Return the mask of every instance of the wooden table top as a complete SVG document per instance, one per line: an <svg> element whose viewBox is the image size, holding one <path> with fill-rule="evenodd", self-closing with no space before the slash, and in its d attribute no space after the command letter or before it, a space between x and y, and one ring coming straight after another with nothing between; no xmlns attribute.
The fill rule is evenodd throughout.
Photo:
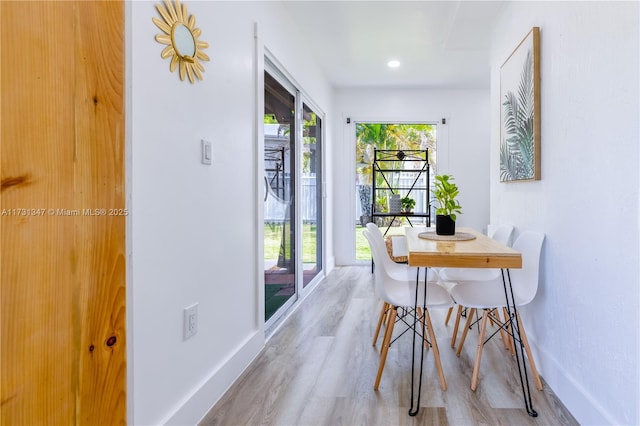
<svg viewBox="0 0 640 426"><path fill-rule="evenodd" d="M434 228L414 227L406 229L408 252L408 261L410 266L431 267L454 267L477 268L522 268L522 256L518 251L499 243L483 234L470 228L456 228L456 232L470 233L476 236L474 240L460 241L437 241L420 238L418 234Z"/></svg>

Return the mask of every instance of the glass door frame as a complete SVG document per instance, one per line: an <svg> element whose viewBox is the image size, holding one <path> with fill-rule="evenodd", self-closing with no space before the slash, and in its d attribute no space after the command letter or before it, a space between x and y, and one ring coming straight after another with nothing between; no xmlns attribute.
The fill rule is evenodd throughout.
<svg viewBox="0 0 640 426"><path fill-rule="evenodd" d="M296 148L293 151L293 165L289 173L291 179L294 183L290 197L293 201L294 205L293 215L294 219L289 225L294 228L293 242L293 251L291 254L291 260L294 264L294 294L287 299L267 320L264 314L266 310L264 296L259 300L263 305L262 313L263 311L262 320L267 328L276 323L282 315L294 305L299 298L298 282L300 273L299 269L298 255L299 233L297 224L299 212L297 187L298 185L298 154L297 149L298 143L297 108L298 90L280 70L274 62L265 56L264 65L264 73L268 73L270 77L274 80L292 96L294 101L294 139L293 143ZM262 214L259 220L259 226L263 227L262 237L259 244L263 245L262 255L258 260L262 266L261 269L262 278L261 283L263 291L266 293L266 281L264 265L264 226L265 212L262 208ZM262 173L265 169L264 150L265 138L266 136L263 130L262 137L258 142L262 147L259 151L263 152L259 162L259 169ZM260 114L259 125L264 126L264 106ZM263 79L262 95L264 99L266 86ZM264 186L265 182L260 185ZM263 100L262 104L265 105Z"/></svg>
<svg viewBox="0 0 640 426"><path fill-rule="evenodd" d="M264 321L264 309L260 310L265 329L268 330L277 323L284 319L286 314L296 304L301 302L318 284L325 277L326 249L324 242L326 241L326 191L325 182L326 158L325 149L321 148L321 180L316 183L322 185L322 193L320 209L322 213L321 240L321 264L322 268L306 287L303 284L302 229L303 224L301 199L302 191L301 184L302 180L303 148L303 104L311 108L322 121L320 143L324 143L326 134L324 125L326 114L303 92L270 52L264 49L264 65L262 74L267 73L295 97L295 108L294 112L295 128L295 160L293 173L295 173L293 193L294 200L295 232L294 239L295 255L295 292L268 320ZM264 133L257 130L256 135L263 135L257 140L258 146L258 169L261 175L264 168ZM264 117L264 101L258 104L262 106L262 110L258 112L258 125L263 127ZM264 209L259 209L258 227L264 226ZM264 294L264 267L260 266L262 292L259 294ZM259 250L258 265L264 265L264 250ZM262 86L259 90L259 95L264 97L264 79L260 79ZM264 231L257 233L261 237L258 243L264 245ZM264 296L258 302L264 304Z"/></svg>
<svg viewBox="0 0 640 426"><path fill-rule="evenodd" d="M296 113L303 123L304 120L303 115L304 104L313 111L321 121L320 132L320 170L320 180L315 183L321 185L322 196L320 199L320 205L316 207L321 211L320 235L315 237L321 241L321 260L320 264L321 268L313 279L305 287L303 281L304 268L303 267L303 256L299 256L298 262L297 266L301 272L299 279L297 283L298 294L303 298L325 277L325 262L326 256L325 239L325 212L326 199L325 180L325 150L323 146L325 139L325 113L319 110L310 98L299 90L296 99ZM296 155L299 166L296 167L296 176L301 185L296 185L296 189L299 193L297 200L302 200L302 189L303 149L304 141L303 137L304 125L300 125L297 129L298 134L296 143L299 148ZM299 229L303 230L303 220L302 203L298 202L295 207L300 210L296 213L299 219ZM299 232L297 243L301 254L303 245L302 236L302 232Z"/></svg>

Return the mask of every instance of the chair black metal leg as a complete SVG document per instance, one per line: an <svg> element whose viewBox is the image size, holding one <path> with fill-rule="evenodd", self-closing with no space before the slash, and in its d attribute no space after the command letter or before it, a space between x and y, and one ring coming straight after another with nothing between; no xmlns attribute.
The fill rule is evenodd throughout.
<svg viewBox="0 0 640 426"><path fill-rule="evenodd" d="M411 399L411 405L408 414L411 416L416 416L419 412L423 371L424 357L424 352L425 348L424 341L426 335L425 330L425 321L418 321L421 325L422 329L420 334L421 342L420 368L418 382L418 391L414 407L414 398L415 354L415 348L416 336L418 335L415 322L413 326L412 361ZM418 267L417 269L415 299L414 312L417 313L418 303L418 297L420 281L419 276L420 272ZM422 305L423 311L423 315L426 315L427 272L425 269L424 284L424 289Z"/></svg>

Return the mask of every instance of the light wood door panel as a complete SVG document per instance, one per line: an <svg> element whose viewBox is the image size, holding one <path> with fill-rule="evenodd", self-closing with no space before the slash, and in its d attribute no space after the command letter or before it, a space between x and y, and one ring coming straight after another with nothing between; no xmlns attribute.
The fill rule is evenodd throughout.
<svg viewBox="0 0 640 426"><path fill-rule="evenodd" d="M122 2L43 2L0 2L1 38L1 122L0 156L2 183L0 230L2 244L0 254L1 384L0 424L122 424L126 420L125 300L124 131L124 11Z"/></svg>

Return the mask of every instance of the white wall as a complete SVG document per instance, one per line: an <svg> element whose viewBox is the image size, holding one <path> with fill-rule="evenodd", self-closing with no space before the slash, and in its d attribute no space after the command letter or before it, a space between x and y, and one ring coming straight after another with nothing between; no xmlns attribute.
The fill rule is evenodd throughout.
<svg viewBox="0 0 640 426"><path fill-rule="evenodd" d="M536 299L523 312L541 372L547 382L581 424L639 424L639 326L638 151L638 71L638 2L513 2L506 8L493 36L491 98L491 223L511 222L517 225L517 231L532 229L547 234L543 250L540 288ZM534 25L541 28L541 97L542 181L527 183L499 183L499 68L512 50Z"/></svg>
<svg viewBox="0 0 640 426"><path fill-rule="evenodd" d="M177 74L169 72L169 61L159 57L163 47L153 39L160 31L152 22L157 2L137 1L127 3L128 149L129 224L128 273L128 391L129 423L139 425L169 423L195 424L264 346L261 245L257 222L261 199L258 194L260 133L256 125L257 108L261 95L258 81L264 66L259 53L257 62L253 23L258 22L259 52L269 49L325 113L329 114L332 93L314 61L307 53L298 26L289 21L279 5L271 2L189 2L188 7L210 48L205 51L212 59L205 64L204 80L193 84L180 81ZM182 340L182 308L199 302L199 333L187 342ZM213 142L213 166L200 165L200 141L203 137ZM327 242L329 259L333 256L330 237Z"/></svg>
<svg viewBox="0 0 640 426"><path fill-rule="evenodd" d="M334 214L336 263L342 265L355 263L354 256L355 166L355 122L437 122L446 117L446 125L438 125L438 173L452 173L460 189L460 202L463 208L463 214L458 216L457 226L469 226L479 230L485 229L489 219L489 156L490 114L488 90L438 90L416 89L351 89L344 88L335 90L334 103L334 133L335 207ZM346 117L351 117L351 124L346 124Z"/></svg>

